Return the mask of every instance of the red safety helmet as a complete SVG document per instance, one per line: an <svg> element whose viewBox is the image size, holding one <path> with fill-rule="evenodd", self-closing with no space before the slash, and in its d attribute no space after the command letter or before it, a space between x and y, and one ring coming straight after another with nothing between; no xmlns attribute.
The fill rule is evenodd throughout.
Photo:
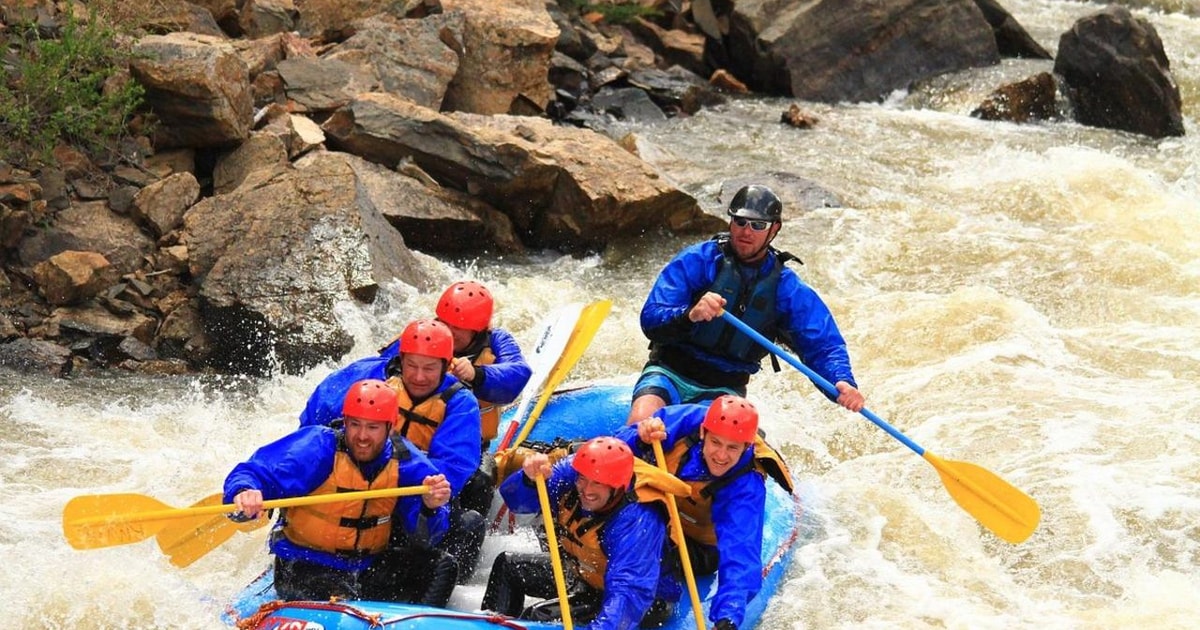
<svg viewBox="0 0 1200 630"><path fill-rule="evenodd" d="M370 421L379 421L394 425L398 412L398 400L396 392L383 381L375 379L366 379L355 382L349 389L345 397L342 408L342 417Z"/></svg>
<svg viewBox="0 0 1200 630"><path fill-rule="evenodd" d="M712 401L702 423L701 427L717 435L728 439L746 443L754 443L758 425L758 413L754 405L744 398L731 395L723 395Z"/></svg>
<svg viewBox="0 0 1200 630"><path fill-rule="evenodd" d="M489 290L480 283L473 281L459 281L449 286L443 293L438 302L436 313L438 319L452 326L476 332L483 331L489 327L494 307L494 300Z"/></svg>
<svg viewBox="0 0 1200 630"><path fill-rule="evenodd" d="M412 322L405 328L401 335L399 353L404 354L417 354L441 359L448 362L453 359L453 338L450 330L443 322L433 319L420 319Z"/></svg>
<svg viewBox="0 0 1200 630"><path fill-rule="evenodd" d="M627 488L633 476L634 456L627 444L613 437L598 437L584 443L576 452L573 459L573 468L579 473L596 482L623 490Z"/></svg>

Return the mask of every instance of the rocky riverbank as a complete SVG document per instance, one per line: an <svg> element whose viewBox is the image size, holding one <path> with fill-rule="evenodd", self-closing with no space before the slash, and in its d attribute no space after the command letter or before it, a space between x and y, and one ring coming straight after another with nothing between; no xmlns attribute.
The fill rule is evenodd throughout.
<svg viewBox="0 0 1200 630"><path fill-rule="evenodd" d="M991 0L864 2L828 0L777 7L773 3L703 0L642 3L641 17L540 0L259 1L166 2L166 10L125 39L133 55L118 80L135 81L145 89L145 105L115 157L101 158L63 143L48 160L0 163L0 366L62 374L98 366L165 374L200 370L263 374L270 356L287 371L347 352L351 341L333 318L332 305L349 298L370 302L384 283L399 281L421 289L437 289L425 256L510 255L544 247L579 253L654 231L710 233L723 227L718 200L698 200L671 185L637 155L637 139L614 134L613 120L651 121L690 115L746 92L788 95L807 101L873 101L932 76L990 66L1006 55L1045 60L1046 71L1000 87L973 115L1014 122L1076 117L1080 122L1162 137L1182 134L1179 93L1154 29L1119 7L1105 8L1062 35L1055 59ZM0 0L6 37L26 22L53 37L80 7ZM831 203L797 172L781 192L796 203ZM798 129L818 123L798 107L781 118Z"/></svg>

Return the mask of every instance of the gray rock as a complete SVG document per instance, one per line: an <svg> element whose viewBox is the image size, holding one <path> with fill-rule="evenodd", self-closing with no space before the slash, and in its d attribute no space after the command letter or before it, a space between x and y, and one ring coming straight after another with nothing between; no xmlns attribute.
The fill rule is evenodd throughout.
<svg viewBox="0 0 1200 630"><path fill-rule="evenodd" d="M1065 79L1077 122L1091 126L1129 131L1157 138L1185 135L1180 91L1169 69L1169 62L1155 28L1147 20L1134 17L1125 7L1113 6L1077 21L1060 39L1054 71Z"/></svg>

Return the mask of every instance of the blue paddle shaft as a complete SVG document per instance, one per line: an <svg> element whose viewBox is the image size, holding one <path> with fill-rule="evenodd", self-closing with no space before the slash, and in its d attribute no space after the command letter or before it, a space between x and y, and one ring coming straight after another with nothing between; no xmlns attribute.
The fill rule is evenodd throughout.
<svg viewBox="0 0 1200 630"><path fill-rule="evenodd" d="M809 367L805 365L797 358L727 311L722 311L721 316L728 322L750 337L777 356L784 360L804 374L824 392L836 399L838 395L836 387ZM876 425L907 446L917 454L923 456L925 451L922 447L910 439L890 424L864 407L860 413Z"/></svg>

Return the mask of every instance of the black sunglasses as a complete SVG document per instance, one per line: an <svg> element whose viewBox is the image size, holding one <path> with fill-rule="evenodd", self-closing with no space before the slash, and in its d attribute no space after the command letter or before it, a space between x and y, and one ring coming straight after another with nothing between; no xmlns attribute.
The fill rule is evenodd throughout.
<svg viewBox="0 0 1200 630"><path fill-rule="evenodd" d="M770 226L772 222L764 220L753 220L742 217L738 217L734 216L731 221L737 226L743 228L749 225L753 231L761 231L765 230Z"/></svg>

